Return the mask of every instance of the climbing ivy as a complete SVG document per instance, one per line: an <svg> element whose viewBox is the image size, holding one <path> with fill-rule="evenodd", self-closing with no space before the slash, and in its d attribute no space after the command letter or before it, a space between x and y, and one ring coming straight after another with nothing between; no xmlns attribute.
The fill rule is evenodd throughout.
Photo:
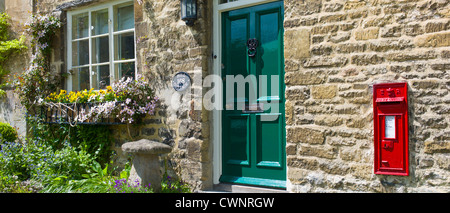
<svg viewBox="0 0 450 213"><path fill-rule="evenodd" d="M10 25L9 21L10 19L9 15L5 13L0 13L0 91L0 96L4 96L6 94L4 90L1 89L4 86L3 79L8 73L9 75L9 71L4 69L4 64L12 54L20 51L27 48L25 44L25 36L21 35L19 39L17 39L9 40L9 32L8 32Z"/></svg>

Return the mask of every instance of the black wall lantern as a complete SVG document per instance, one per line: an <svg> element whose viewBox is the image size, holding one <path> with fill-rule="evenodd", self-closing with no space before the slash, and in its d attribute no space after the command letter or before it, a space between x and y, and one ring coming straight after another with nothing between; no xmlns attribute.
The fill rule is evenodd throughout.
<svg viewBox="0 0 450 213"><path fill-rule="evenodd" d="M186 22L186 25L191 26L195 23L194 22L197 18L197 0L181 0L181 19Z"/></svg>

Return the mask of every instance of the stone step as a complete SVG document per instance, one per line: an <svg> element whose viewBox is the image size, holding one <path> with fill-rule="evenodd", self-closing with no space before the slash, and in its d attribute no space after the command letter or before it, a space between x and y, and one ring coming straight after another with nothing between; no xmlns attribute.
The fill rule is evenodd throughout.
<svg viewBox="0 0 450 213"><path fill-rule="evenodd" d="M245 185L231 184L222 183L214 185L214 186L212 190L208 190L198 191L200 193L288 193L286 190L282 189L259 187Z"/></svg>

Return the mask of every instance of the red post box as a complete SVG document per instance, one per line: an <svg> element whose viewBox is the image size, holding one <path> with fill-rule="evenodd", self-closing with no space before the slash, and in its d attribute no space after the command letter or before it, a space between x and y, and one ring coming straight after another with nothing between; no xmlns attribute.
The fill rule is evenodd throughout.
<svg viewBox="0 0 450 213"><path fill-rule="evenodd" d="M373 86L373 104L374 126L374 170L375 174L394 175L409 176L408 127L408 116L407 83L386 83L384 84L377 84Z"/></svg>

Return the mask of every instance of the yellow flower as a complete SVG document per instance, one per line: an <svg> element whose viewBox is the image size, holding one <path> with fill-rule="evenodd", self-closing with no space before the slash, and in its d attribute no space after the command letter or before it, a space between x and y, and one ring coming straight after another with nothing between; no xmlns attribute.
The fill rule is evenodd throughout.
<svg viewBox="0 0 450 213"><path fill-rule="evenodd" d="M112 91L112 87L111 86L107 86L106 88L108 92L111 92Z"/></svg>

